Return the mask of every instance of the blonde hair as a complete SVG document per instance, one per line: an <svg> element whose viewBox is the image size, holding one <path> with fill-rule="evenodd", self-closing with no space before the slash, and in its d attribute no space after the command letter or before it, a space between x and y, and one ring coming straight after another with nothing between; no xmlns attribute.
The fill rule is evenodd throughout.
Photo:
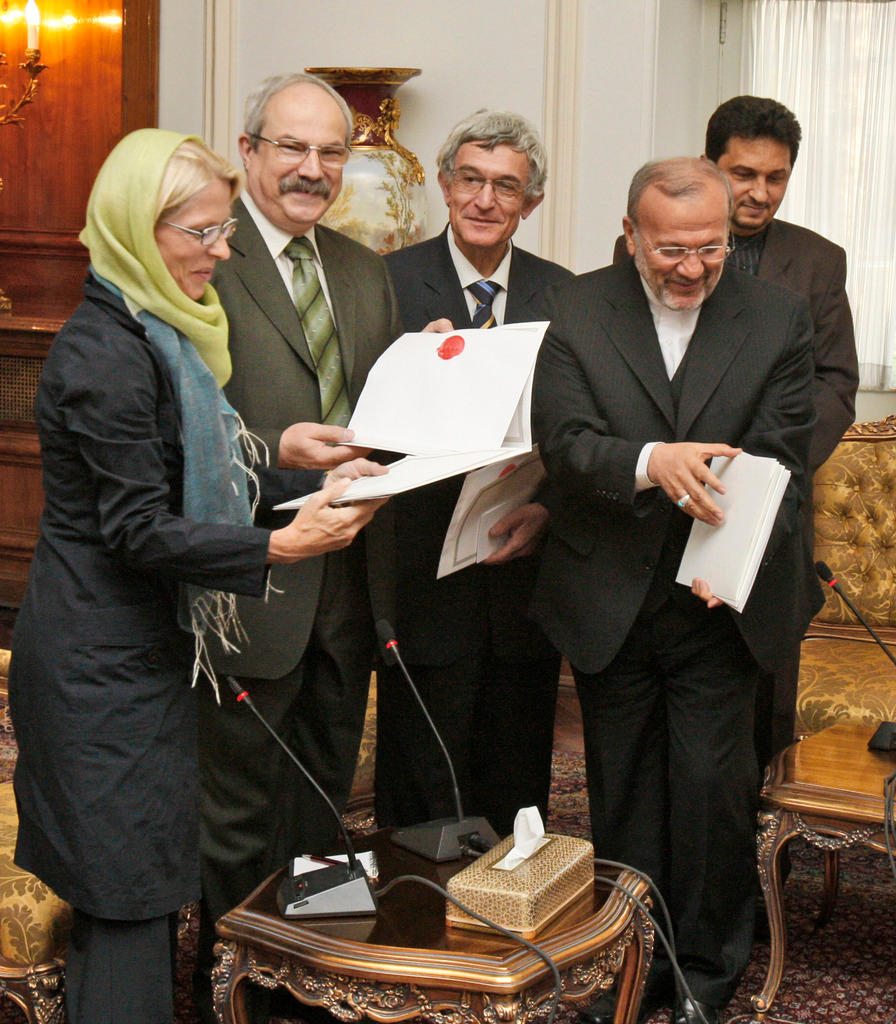
<svg viewBox="0 0 896 1024"><path fill-rule="evenodd" d="M223 181L230 187L230 202L237 198L243 186L243 175L229 161L212 150L203 142L197 139L187 139L174 151L165 168L160 186L156 204L156 223L164 217L169 216L177 209L200 192L214 180Z"/></svg>

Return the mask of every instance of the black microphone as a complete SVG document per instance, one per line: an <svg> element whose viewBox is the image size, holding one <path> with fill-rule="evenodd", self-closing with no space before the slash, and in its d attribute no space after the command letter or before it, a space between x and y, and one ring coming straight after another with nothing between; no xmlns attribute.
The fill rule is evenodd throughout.
<svg viewBox="0 0 896 1024"><path fill-rule="evenodd" d="M229 675L224 677L240 703L245 704L314 788L331 810L338 824L346 852L347 864L328 862L326 867L303 872L296 869L295 862L289 867L277 893L277 902L281 915L288 918L301 917L376 913L377 905L376 896L364 869L359 861L341 816L331 799L256 707L247 690L233 677Z"/></svg>
<svg viewBox="0 0 896 1024"><path fill-rule="evenodd" d="M829 566L824 561L816 561L815 566L817 574L824 583L835 591L891 661L896 665L896 657L884 643L851 600L842 589ZM869 742L869 749L896 750L896 723L883 721Z"/></svg>
<svg viewBox="0 0 896 1024"><path fill-rule="evenodd" d="M499 838L484 817L465 817L453 762L445 744L432 718L401 657L394 631L388 621L381 619L376 622L376 631L380 641L384 660L389 665L398 665L444 756L449 771L457 818L443 818L395 830L390 837L393 843L437 862L458 859L472 849L483 852L499 842Z"/></svg>

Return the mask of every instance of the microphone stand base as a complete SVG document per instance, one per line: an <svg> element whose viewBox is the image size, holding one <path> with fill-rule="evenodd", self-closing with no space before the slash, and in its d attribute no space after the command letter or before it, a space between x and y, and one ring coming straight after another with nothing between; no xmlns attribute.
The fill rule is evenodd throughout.
<svg viewBox="0 0 896 1024"><path fill-rule="evenodd" d="M277 890L277 904L282 917L289 918L373 914L377 912L377 899L364 870L359 864L354 871L340 865L302 873L296 872L291 865Z"/></svg>
<svg viewBox="0 0 896 1024"><path fill-rule="evenodd" d="M412 851L431 861L439 862L460 859L468 849L469 836L476 836L477 845L482 844L484 850L499 843L499 838L486 820L481 817L465 817L461 819L445 818L394 830L389 838L393 844Z"/></svg>
<svg viewBox="0 0 896 1024"><path fill-rule="evenodd" d="M882 721L870 740L867 747L872 750L878 750L889 751L896 750L896 723L886 721Z"/></svg>

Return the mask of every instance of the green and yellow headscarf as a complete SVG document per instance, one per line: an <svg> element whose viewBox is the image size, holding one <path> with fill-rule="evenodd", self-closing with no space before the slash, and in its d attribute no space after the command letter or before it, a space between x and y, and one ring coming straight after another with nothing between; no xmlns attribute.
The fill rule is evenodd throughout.
<svg viewBox="0 0 896 1024"><path fill-rule="evenodd" d="M86 224L79 238L90 252L91 264L101 276L118 287L130 300L172 326L191 341L221 387L231 376L227 319L215 290L208 284L201 301L194 301L180 289L164 263L154 236L156 205L165 169L173 153L183 142L196 137L165 130L151 128L134 131L121 140L108 156L98 174L88 202Z"/></svg>

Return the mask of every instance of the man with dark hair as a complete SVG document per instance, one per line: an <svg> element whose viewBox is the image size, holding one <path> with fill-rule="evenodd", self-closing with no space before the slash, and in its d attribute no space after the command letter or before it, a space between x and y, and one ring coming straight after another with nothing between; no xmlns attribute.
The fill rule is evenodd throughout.
<svg viewBox="0 0 896 1024"><path fill-rule="evenodd" d="M436 580L439 554L464 478L458 477L404 494L394 500L397 538L396 632L412 674L454 760L465 811L486 817L499 835L510 834L517 809L534 804L546 815L550 781L554 713L560 657L526 614L537 567L536 549L547 518L546 508L535 499L493 525L492 535L505 538L500 550L484 562ZM406 331L447 330L538 320L536 297L550 284L571 277L568 271L511 244L518 225L542 202L546 172L546 154L534 126L516 113L481 110L456 125L438 154L439 178L449 213L449 226L437 237L386 256ZM389 669L379 676L376 776L377 818L379 825L407 825L455 813L445 761L401 675Z"/></svg>
<svg viewBox="0 0 896 1024"><path fill-rule="evenodd" d="M801 128L795 116L776 100L741 95L725 102L711 115L706 130L705 155L727 175L735 202L731 222L732 251L727 264L787 287L808 299L813 322L814 388L817 419L810 451L810 469L812 473L826 460L854 418L858 371L851 311L845 289L846 257L844 250L811 230L774 218L786 192L801 140Z"/></svg>
<svg viewBox="0 0 896 1024"><path fill-rule="evenodd" d="M725 152L729 142L734 137L744 140L764 138L780 142L788 147L791 166L796 162L802 135L801 128L794 114L782 104L776 100L745 95L732 98L720 105L710 118L707 125L705 143L705 155L716 164Z"/></svg>
<svg viewBox="0 0 896 1024"><path fill-rule="evenodd" d="M792 112L776 100L751 96L737 96L720 105L707 122L705 153L728 177L734 200L731 228L732 250L727 263L755 276L782 284L808 299L813 326L814 396L816 423L812 435L809 459L810 477L829 456L854 418L858 370L851 311L845 288L847 256L842 248L814 232L774 217L784 197L801 140L801 127ZM793 743L799 663L799 645L777 672L762 679L757 693L756 744L760 765L766 764L776 752ZM811 496L804 510L803 526L813 544L814 534Z"/></svg>
<svg viewBox="0 0 896 1024"><path fill-rule="evenodd" d="M799 507L806 498L808 453L813 421L811 335L806 301L783 289L725 269L731 194L724 176L711 161L681 158L646 165L633 178L623 228L631 260L587 274L547 291L548 330L537 361L532 407L534 436L560 499L552 505L549 535L533 600L534 617L572 665L582 712L592 833L597 857L628 862L650 874L670 907L678 960L691 994L675 1001L674 1024L716 1024L749 959L754 916L757 773L752 728L756 681L798 640L821 601L805 537L797 527ZM722 488L707 462L713 456L738 457L741 451L776 459L792 472L754 588L742 614L720 604L705 581L695 580L690 590L674 582L693 519L718 527L723 516L710 491ZM644 1015L674 1003L668 962L658 955L642 1004ZM610 1024L615 1006L611 996L589 1007L589 1019Z"/></svg>

